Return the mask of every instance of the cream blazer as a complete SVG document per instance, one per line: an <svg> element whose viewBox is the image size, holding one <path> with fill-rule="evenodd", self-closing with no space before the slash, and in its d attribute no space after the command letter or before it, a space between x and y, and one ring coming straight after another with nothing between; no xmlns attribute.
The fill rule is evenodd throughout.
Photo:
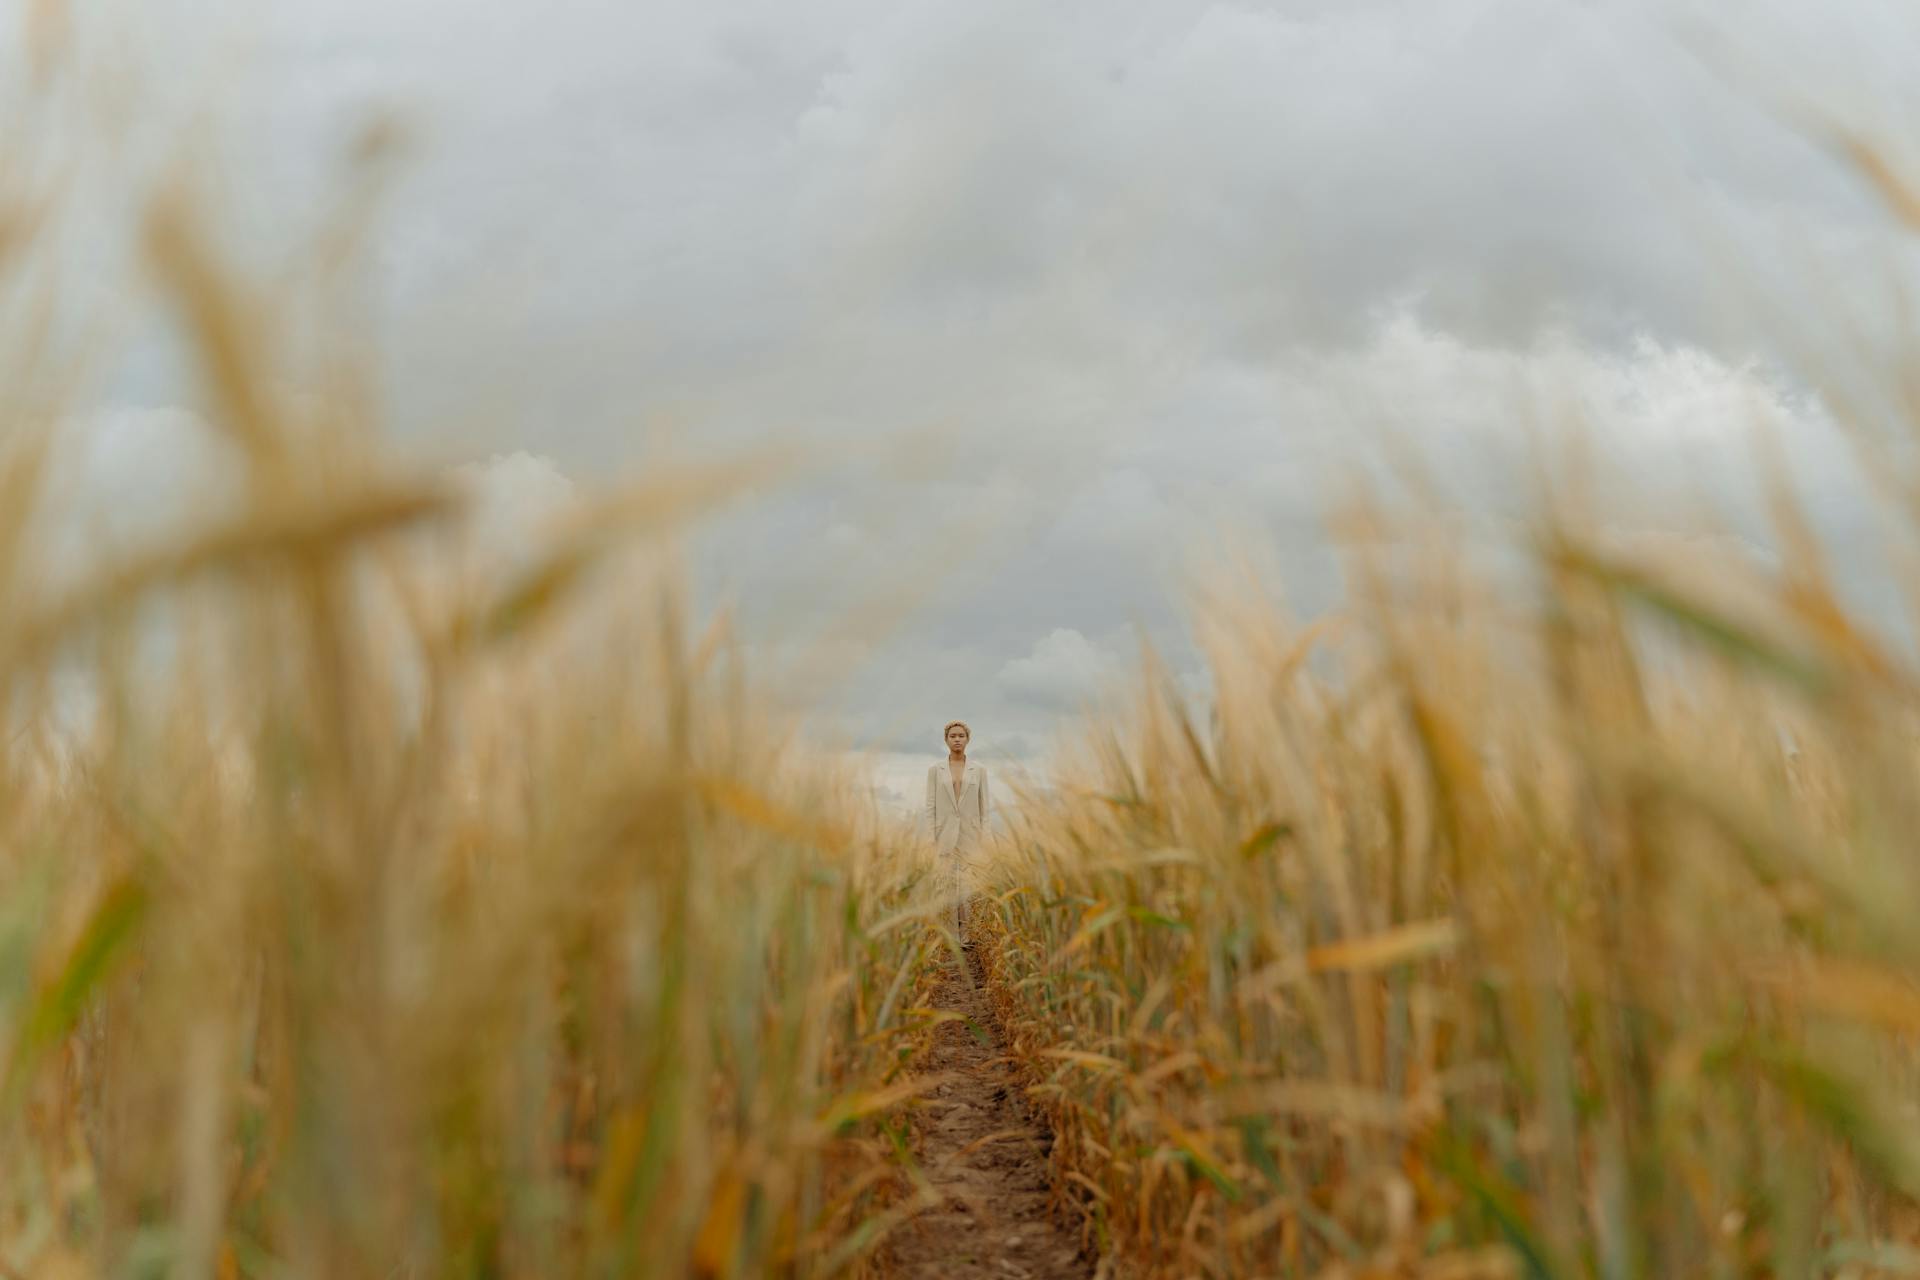
<svg viewBox="0 0 1920 1280"><path fill-rule="evenodd" d="M925 810L928 830L937 848L943 853L965 852L978 845L989 809L988 778L984 766L971 762L965 765L961 793L956 801L952 785L949 765L944 759L928 768Z"/></svg>

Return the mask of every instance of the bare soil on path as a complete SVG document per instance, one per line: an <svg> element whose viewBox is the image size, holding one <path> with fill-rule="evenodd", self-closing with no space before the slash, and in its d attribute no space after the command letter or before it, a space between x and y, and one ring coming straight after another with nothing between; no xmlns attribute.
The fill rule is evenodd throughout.
<svg viewBox="0 0 1920 1280"><path fill-rule="evenodd" d="M969 952L970 973L951 962L933 998L934 1007L959 1013L968 1021L950 1020L938 1027L928 1070L953 1075L924 1100L923 1172L944 1199L898 1229L890 1242L894 1272L919 1280L945 1276L961 1280L1084 1280L1094 1274L1092 1263L1081 1255L1079 1240L1051 1217L1047 1153L1052 1141L1044 1120L1028 1105L1005 1051L986 997L978 960Z"/></svg>

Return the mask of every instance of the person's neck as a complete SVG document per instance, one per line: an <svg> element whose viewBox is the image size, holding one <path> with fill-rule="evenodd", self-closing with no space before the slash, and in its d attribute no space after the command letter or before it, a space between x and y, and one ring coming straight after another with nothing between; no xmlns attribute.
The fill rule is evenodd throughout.
<svg viewBox="0 0 1920 1280"><path fill-rule="evenodd" d="M957 762L962 763L966 762L964 753L950 753L948 759L949 763L953 763Z"/></svg>

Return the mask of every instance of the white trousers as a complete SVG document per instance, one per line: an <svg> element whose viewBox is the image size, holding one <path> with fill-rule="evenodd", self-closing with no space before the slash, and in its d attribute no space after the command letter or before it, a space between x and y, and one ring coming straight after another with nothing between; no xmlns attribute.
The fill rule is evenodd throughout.
<svg viewBox="0 0 1920 1280"><path fill-rule="evenodd" d="M964 843L952 850L938 852L941 893L947 904L949 922L958 935L964 927L966 906L972 897L971 852Z"/></svg>

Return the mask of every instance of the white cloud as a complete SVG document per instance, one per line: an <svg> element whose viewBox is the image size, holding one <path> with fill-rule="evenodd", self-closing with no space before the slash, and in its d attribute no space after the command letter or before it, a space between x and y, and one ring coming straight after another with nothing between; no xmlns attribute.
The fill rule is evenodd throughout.
<svg viewBox="0 0 1920 1280"><path fill-rule="evenodd" d="M521 568L547 546L559 523L578 501L577 486L550 457L517 451L459 465L452 473L471 501L467 511L469 552L483 573L496 574Z"/></svg>
<svg viewBox="0 0 1920 1280"><path fill-rule="evenodd" d="M1078 629L1059 626L1035 641L1027 655L1005 661L996 677L1000 689L1018 700L1054 710L1072 710L1094 699L1117 671L1117 655L1089 641Z"/></svg>

